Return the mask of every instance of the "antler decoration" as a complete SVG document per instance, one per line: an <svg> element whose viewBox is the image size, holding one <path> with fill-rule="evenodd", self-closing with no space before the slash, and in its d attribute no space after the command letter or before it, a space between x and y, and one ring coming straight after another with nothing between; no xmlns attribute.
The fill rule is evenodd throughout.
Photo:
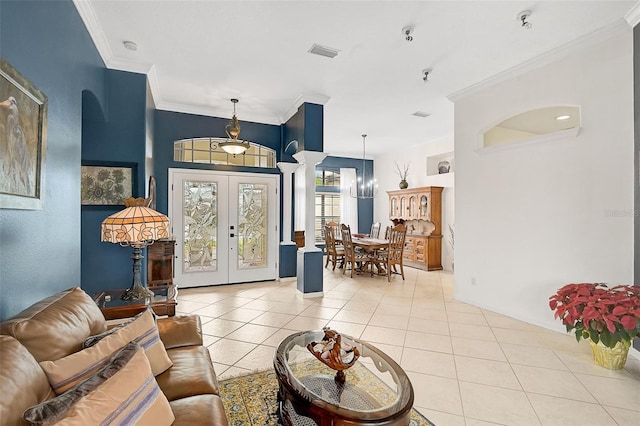
<svg viewBox="0 0 640 426"><path fill-rule="evenodd" d="M328 328L324 328L324 338L319 342L312 342L307 345L307 349L320 361L332 369L337 370L335 380L341 383L346 379L343 371L353 366L360 355L358 348L342 342L342 338L340 334L335 331Z"/></svg>

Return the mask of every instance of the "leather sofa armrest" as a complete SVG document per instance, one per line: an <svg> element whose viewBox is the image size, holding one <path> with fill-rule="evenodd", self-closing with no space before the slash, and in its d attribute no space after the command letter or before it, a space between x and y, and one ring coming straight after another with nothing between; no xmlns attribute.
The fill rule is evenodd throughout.
<svg viewBox="0 0 640 426"><path fill-rule="evenodd" d="M160 337L166 349L188 346L201 345L203 344L201 321L199 315L182 315L173 317L159 318L157 321Z"/></svg>

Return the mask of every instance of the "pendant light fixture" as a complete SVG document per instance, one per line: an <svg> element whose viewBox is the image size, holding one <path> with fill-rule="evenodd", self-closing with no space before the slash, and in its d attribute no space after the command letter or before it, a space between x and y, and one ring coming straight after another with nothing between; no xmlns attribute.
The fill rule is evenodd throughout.
<svg viewBox="0 0 640 426"><path fill-rule="evenodd" d="M240 140L239 135L241 129L236 114L236 105L239 101L235 98L230 100L232 101L234 107L233 111L233 115L230 121L224 128L228 138L222 141L218 142L219 147L229 154L235 155L242 154L250 147L249 142Z"/></svg>
<svg viewBox="0 0 640 426"><path fill-rule="evenodd" d="M366 180L367 175L366 171L365 142L367 135L362 134L363 142L362 174L363 175L358 177L354 189L354 182L350 186L350 193L351 197L361 199L374 199L378 194L378 186L377 181L373 175L373 171L372 169L371 179Z"/></svg>

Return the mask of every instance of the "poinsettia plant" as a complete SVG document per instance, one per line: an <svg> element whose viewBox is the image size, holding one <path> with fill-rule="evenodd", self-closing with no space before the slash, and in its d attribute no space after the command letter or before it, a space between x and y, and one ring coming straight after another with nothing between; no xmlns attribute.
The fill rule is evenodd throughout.
<svg viewBox="0 0 640 426"><path fill-rule="evenodd" d="M572 283L560 288L549 300L549 307L555 311L555 318L560 318L565 325L567 332L574 330L577 341L587 338L597 344L600 340L606 347L613 348L619 341L629 349L633 338L640 335L640 287L636 286L620 285L609 288L605 283Z"/></svg>

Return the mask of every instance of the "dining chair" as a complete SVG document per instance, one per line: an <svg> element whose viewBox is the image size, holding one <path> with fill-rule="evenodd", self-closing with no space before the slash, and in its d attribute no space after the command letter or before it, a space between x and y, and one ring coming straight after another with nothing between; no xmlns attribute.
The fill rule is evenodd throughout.
<svg viewBox="0 0 640 426"><path fill-rule="evenodd" d="M326 225L324 229L325 237L325 247L327 254L327 260L325 265L325 269L331 260L333 266L332 270L335 270L337 262L340 261L341 263L340 267L344 267L344 258L345 254L344 249L341 245L337 247L333 226Z"/></svg>
<svg viewBox="0 0 640 426"><path fill-rule="evenodd" d="M403 252L405 243L406 231L406 226L401 223L390 230L389 235L389 245L387 250L382 251L378 251L378 256L376 261L385 265L387 274L388 281L390 282L391 270L392 266L395 270L395 265L399 265L402 278L404 281L403 258Z"/></svg>
<svg viewBox="0 0 640 426"><path fill-rule="evenodd" d="M372 225L369 236L371 238L379 238L380 228L381 228L381 224L380 222L376 222L372 224Z"/></svg>
<svg viewBox="0 0 640 426"><path fill-rule="evenodd" d="M344 264L343 275L345 272L347 263L351 263L351 277L353 277L354 272L358 267L359 263L362 266L370 261L370 256L365 252L360 252L355 250L352 239L349 225L342 224L341 229L342 241L344 249Z"/></svg>
<svg viewBox="0 0 640 426"><path fill-rule="evenodd" d="M329 221L331 222L326 223L326 226L330 226L332 228L334 240L337 247L341 247L342 246L341 239L341 233L340 224L334 221Z"/></svg>

